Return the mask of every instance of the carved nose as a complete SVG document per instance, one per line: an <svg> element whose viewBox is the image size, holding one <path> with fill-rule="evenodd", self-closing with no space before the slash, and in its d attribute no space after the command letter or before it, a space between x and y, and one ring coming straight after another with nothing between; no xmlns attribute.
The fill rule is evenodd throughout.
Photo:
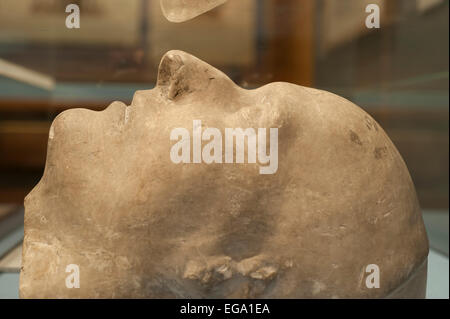
<svg viewBox="0 0 450 319"><path fill-rule="evenodd" d="M186 53L180 52L173 52L171 51L163 57L159 66L158 77L157 85L160 87L169 100L174 100L178 97L182 96L184 93L189 91L189 75L186 71L187 67L184 62L182 55L186 55Z"/></svg>
<svg viewBox="0 0 450 319"><path fill-rule="evenodd" d="M185 52L176 50L173 50L166 53L162 58L159 66L156 87L157 91L164 97L173 101L177 100L191 93L198 91L202 91L209 86L208 82L211 77L215 78L218 71L204 62ZM132 104L139 104L137 103L149 104L149 98L152 94L152 90L142 90L135 93Z"/></svg>
<svg viewBox="0 0 450 319"><path fill-rule="evenodd" d="M163 85L170 80L170 77L178 71L184 65L182 57L183 53L185 56L185 53L180 51L168 51L162 58L160 62L158 73L158 85Z"/></svg>
<svg viewBox="0 0 450 319"><path fill-rule="evenodd" d="M173 50L166 53L160 62L158 74L157 87L163 95L170 100L175 101L189 96L199 98L198 93L204 98L207 96L212 99L217 95L229 95L231 90L235 87L234 83L223 73L201 60L185 52L177 50Z"/></svg>
<svg viewBox="0 0 450 319"><path fill-rule="evenodd" d="M165 54L162 59L159 67L157 85L168 99L175 100L180 98L190 93L205 90L209 85L210 77L214 78L217 76L214 75L217 71L204 62L187 53L181 51L173 50Z"/></svg>

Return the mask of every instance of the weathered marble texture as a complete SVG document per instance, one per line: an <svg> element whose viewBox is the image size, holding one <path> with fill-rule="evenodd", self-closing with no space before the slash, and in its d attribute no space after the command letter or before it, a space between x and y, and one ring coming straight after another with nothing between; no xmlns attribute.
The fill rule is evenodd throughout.
<svg viewBox="0 0 450 319"><path fill-rule="evenodd" d="M20 297L87 298L237 297L242 298L372 298L397 296L395 290L420 273L420 277L398 296L424 297L428 243L413 183L402 158L382 128L360 108L347 100L331 93L286 83L272 83L255 90L245 90L237 86L222 72L184 52L171 50L162 59L156 88L151 90L137 91L130 106L117 101L101 112L73 108L60 114L50 128L46 167L41 181L25 199L25 232L20 288ZM173 142L169 140L171 129L178 127L191 128L193 119L202 120L203 127L227 128L270 127L279 129L279 169L274 175L260 175L258 164L174 164L169 156ZM381 272L380 289L368 289L365 284L365 266L377 263ZM76 263L80 268L80 288L67 289L65 266Z"/></svg>
<svg viewBox="0 0 450 319"><path fill-rule="evenodd" d="M171 22L179 23L187 21L215 8L216 7L226 2L228 0L160 0L161 9L165 17Z"/></svg>

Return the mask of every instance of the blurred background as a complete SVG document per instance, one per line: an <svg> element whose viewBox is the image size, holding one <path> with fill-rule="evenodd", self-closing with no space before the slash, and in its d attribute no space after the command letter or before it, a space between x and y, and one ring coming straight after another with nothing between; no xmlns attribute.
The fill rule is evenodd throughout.
<svg viewBox="0 0 450 319"><path fill-rule="evenodd" d="M362 107L376 119L387 132L405 160L415 183L433 249L447 261L447 299L448 293L449 112L449 1L442 0L232 0L192 20L179 24L170 23L163 17L158 0L0 0L0 298L2 294L1 286L16 285L20 263L20 244L23 234L23 199L39 180L42 175L45 163L48 132L52 119L64 109L79 107L100 110L116 99L129 104L135 90L152 88L156 81L157 69L161 56L168 50L179 49L190 53L220 69L241 86L250 89L275 81L284 81L327 90L345 97ZM80 7L81 29L66 29L66 5L75 3ZM366 6L373 3L380 7L381 28L370 29L366 27ZM8 277L10 270L16 274Z"/></svg>

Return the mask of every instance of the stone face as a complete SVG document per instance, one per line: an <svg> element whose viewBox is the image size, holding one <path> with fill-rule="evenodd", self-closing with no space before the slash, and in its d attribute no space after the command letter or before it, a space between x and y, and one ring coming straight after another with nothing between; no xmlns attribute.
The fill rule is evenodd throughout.
<svg viewBox="0 0 450 319"><path fill-rule="evenodd" d="M130 106L115 102L102 112L74 109L63 112L54 121L50 129L45 172L40 182L25 199L25 233L19 295L24 298L139 298L194 297L221 298L339 298L422 297L424 293L428 242L413 184L404 162L393 144L379 125L361 109L347 100L331 93L286 83L272 83L255 90L245 90L237 86L223 73L192 56L180 51L170 51L161 60L157 85L153 90L137 91ZM169 139L174 128L185 128L191 132L193 120L201 120L202 129L217 128L223 133L228 128L278 128L278 170L273 174L260 174L258 163L173 163L169 154L175 142ZM71 264L79 265L80 288L66 288L66 267ZM366 266L377 264L380 271L380 288L368 290Z"/></svg>
<svg viewBox="0 0 450 319"><path fill-rule="evenodd" d="M211 10L220 5L224 4L228 0L160 0L161 9L165 17L171 22L177 23L186 21L194 18L206 12Z"/></svg>

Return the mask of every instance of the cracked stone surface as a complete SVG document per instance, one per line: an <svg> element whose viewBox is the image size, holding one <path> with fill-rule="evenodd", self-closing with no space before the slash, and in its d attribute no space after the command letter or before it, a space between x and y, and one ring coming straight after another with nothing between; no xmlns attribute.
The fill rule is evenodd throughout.
<svg viewBox="0 0 450 319"><path fill-rule="evenodd" d="M414 186L406 166L399 153L382 128L364 111L349 101L332 93L285 83L272 83L255 90L246 90L237 86L222 72L184 52L171 50L162 58L156 87L151 90L137 91L130 106L116 101L101 112L73 108L58 115L50 128L46 166L42 179L25 199L25 233L19 295L24 298L334 298L423 297L425 292L426 265L428 242ZM178 127L191 129L194 119L202 120L202 127L227 128L278 128L278 171L271 175L260 175L258 164L173 164L169 155L173 142L169 139L171 130ZM366 288L366 267L375 263L380 269L380 289ZM65 284L68 264L77 264L80 270L80 288L67 288Z"/></svg>
<svg viewBox="0 0 450 319"><path fill-rule="evenodd" d="M171 22L179 23L187 21L196 17L206 12L211 10L220 5L224 4L228 0L160 0L161 9L165 17Z"/></svg>

